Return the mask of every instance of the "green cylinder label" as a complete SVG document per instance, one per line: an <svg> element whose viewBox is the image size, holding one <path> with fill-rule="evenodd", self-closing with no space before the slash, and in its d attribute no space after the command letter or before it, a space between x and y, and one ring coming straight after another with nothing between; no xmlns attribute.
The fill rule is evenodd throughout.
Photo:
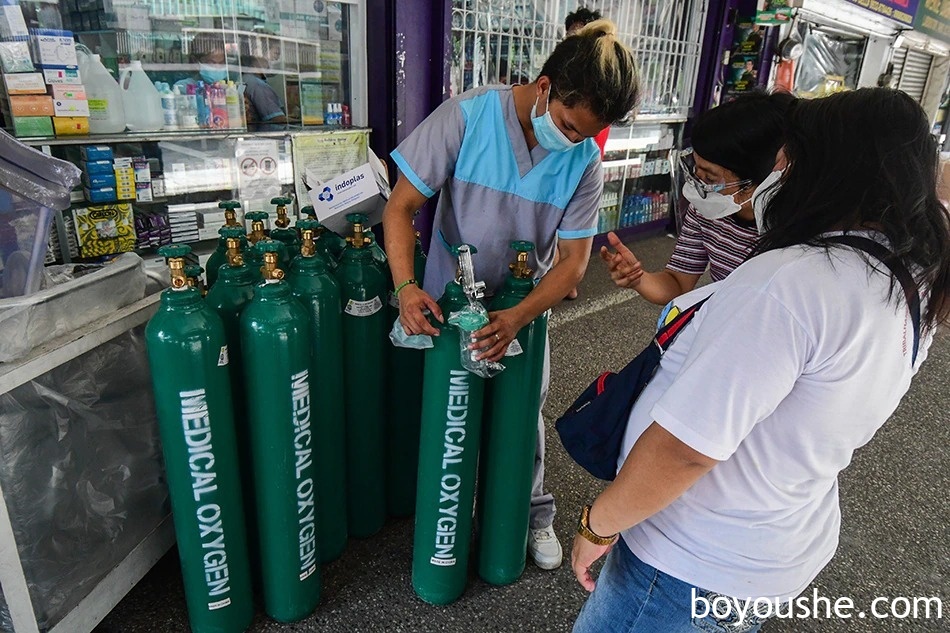
<svg viewBox="0 0 950 633"><path fill-rule="evenodd" d="M299 554L299 578L302 582L317 570L317 553L315 507L315 491L313 478L306 472L312 468L312 434L310 420L310 392L307 369L292 376L292 406L294 430L294 443L297 507L299 530L298 534Z"/></svg>
<svg viewBox="0 0 950 633"><path fill-rule="evenodd" d="M451 466L462 462L466 432L466 424L469 408L469 371L453 369L451 373L444 439L444 450L442 460L443 474L441 478L440 496L435 543L435 553L430 560L431 564L439 566L453 566L457 563L455 552L459 505L459 492L462 482L460 475L453 472L447 472Z"/></svg>
<svg viewBox="0 0 950 633"><path fill-rule="evenodd" d="M201 504L204 496L212 495L217 489L214 452L205 389L180 392L182 420L188 453L189 468L192 478L192 489L195 501ZM220 505L210 502L198 506L196 510L201 544L204 551L203 558L205 581L209 597L224 596L230 592L230 578L225 545L225 538ZM208 602L208 610L215 610L231 605L230 596Z"/></svg>

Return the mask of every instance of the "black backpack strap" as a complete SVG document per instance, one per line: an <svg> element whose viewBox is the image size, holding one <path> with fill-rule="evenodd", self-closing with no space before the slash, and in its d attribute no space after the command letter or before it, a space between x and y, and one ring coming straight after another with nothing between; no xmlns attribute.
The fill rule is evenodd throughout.
<svg viewBox="0 0 950 633"><path fill-rule="evenodd" d="M683 328L689 323L702 306L712 295L711 294L694 305L680 313L667 324L657 332L654 341L659 348L661 352L665 352L672 342Z"/></svg>
<svg viewBox="0 0 950 633"><path fill-rule="evenodd" d="M914 339L912 357L912 365L916 363L920 338L921 306L918 288L912 276L905 266L898 260L890 250L881 244L869 238L851 234L825 237L825 241L850 246L862 250L878 260L889 269L902 288L911 314L914 332Z"/></svg>

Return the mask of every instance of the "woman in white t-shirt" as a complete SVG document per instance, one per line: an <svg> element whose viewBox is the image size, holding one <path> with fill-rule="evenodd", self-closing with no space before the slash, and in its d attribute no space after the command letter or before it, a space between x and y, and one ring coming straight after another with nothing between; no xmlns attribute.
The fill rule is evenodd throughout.
<svg viewBox="0 0 950 633"><path fill-rule="evenodd" d="M659 369L631 411L616 479L583 513L571 558L579 582L592 594L575 623L574 633L602 632L757 631L762 621L804 591L835 553L840 524L837 477L895 410L926 354L936 327L950 316L950 217L936 195L937 152L924 111L905 93L875 87L791 105L785 151L789 166L766 180L755 194L756 221L766 230L753 256L724 280L663 357ZM887 248L884 255L912 273L909 289L923 299L918 319L914 318L902 286L877 257L828 239L841 233L864 237ZM610 555L595 584L589 567L609 551Z"/></svg>

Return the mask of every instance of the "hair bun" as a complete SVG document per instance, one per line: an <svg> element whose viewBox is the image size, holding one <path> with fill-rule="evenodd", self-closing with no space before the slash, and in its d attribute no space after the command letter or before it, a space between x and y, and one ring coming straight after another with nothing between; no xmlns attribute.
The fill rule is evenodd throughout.
<svg viewBox="0 0 950 633"><path fill-rule="evenodd" d="M582 36L591 36L595 37L606 36L616 38L618 34L618 30L616 24L612 21L608 19L601 19L588 23L576 34Z"/></svg>

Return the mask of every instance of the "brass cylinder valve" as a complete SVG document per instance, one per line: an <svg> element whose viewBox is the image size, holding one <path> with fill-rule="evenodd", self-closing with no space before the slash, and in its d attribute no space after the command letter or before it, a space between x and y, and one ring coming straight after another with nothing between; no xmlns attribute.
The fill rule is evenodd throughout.
<svg viewBox="0 0 950 633"><path fill-rule="evenodd" d="M266 239L259 242L255 247L262 253L263 265L260 270L262 277L265 282L271 283L279 281L283 279L285 274L278 266L279 256L279 251L281 247L281 243L270 239Z"/></svg>
<svg viewBox="0 0 950 633"><path fill-rule="evenodd" d="M364 224L368 221L368 217L364 214L348 214L346 217L347 221L352 223L352 227L353 235L346 238L346 241L355 248L361 249L371 244L371 239L364 235Z"/></svg>
<svg viewBox="0 0 950 633"><path fill-rule="evenodd" d="M267 212L250 212L245 215L246 218L251 221L251 233L248 234L247 239L252 244L256 244L266 237L265 223L268 217Z"/></svg>
<svg viewBox="0 0 950 633"><path fill-rule="evenodd" d="M237 221L236 210L240 208L240 203L237 201L232 200L228 201L222 201L218 203L218 207L224 211L225 219L225 227L236 227L241 226Z"/></svg>
<svg viewBox="0 0 950 633"><path fill-rule="evenodd" d="M528 261L529 253L533 251L535 247L533 243L528 241L515 241L510 244L510 248L517 251L517 260L513 263L509 264L509 268L512 272L513 276L519 279L530 279L534 271L528 267Z"/></svg>
<svg viewBox="0 0 950 633"><path fill-rule="evenodd" d="M282 229L289 227L291 223L289 217L288 218L287 205L292 204L292 199L285 197L276 197L271 200L271 204L277 205L275 210L277 217L274 223L275 226Z"/></svg>
<svg viewBox="0 0 950 633"><path fill-rule="evenodd" d="M239 238L228 237L226 241L227 243L227 247L226 256L228 265L232 267L241 267L244 263L243 255L241 251L241 243Z"/></svg>
<svg viewBox="0 0 950 633"><path fill-rule="evenodd" d="M307 258L316 256L316 239L318 235L317 231L322 227L316 220L301 220L297 222L296 226L301 236L301 256Z"/></svg>
<svg viewBox="0 0 950 633"><path fill-rule="evenodd" d="M184 258L191 252L191 248L186 245L168 245L159 248L159 254L166 258L170 272L171 288L174 290L183 290L189 288L187 276L185 270L186 264Z"/></svg>

